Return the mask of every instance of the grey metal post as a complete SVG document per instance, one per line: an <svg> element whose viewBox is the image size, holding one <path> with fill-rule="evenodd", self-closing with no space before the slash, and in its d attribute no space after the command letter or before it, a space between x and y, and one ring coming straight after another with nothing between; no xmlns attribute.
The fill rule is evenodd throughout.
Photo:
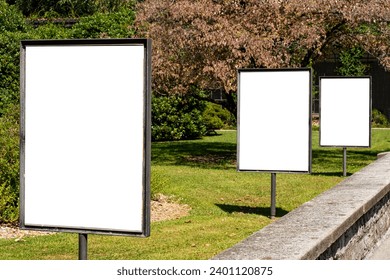
<svg viewBox="0 0 390 280"><path fill-rule="evenodd" d="M271 219L275 218L276 214L276 173L271 173Z"/></svg>
<svg viewBox="0 0 390 280"><path fill-rule="evenodd" d="M79 260L87 260L87 247L88 235L86 234L79 234Z"/></svg>
<svg viewBox="0 0 390 280"><path fill-rule="evenodd" d="M343 149L343 175L344 177L347 176L347 149L345 146Z"/></svg>

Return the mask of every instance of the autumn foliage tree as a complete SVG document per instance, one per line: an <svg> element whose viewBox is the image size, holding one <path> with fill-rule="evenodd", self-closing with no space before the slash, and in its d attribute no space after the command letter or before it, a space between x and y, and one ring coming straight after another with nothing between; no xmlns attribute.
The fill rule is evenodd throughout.
<svg viewBox="0 0 390 280"><path fill-rule="evenodd" d="M189 88L194 86L206 90L218 89L226 93L230 102L231 111L235 110L233 99L236 88L236 72L238 68L253 68L300 67L311 66L329 47L346 46L358 46L376 57L385 68L390 69L390 1L386 0L312 0L308 1L296 0L145 0L138 4L136 25L139 35L153 38L153 68L154 90L160 94L187 93Z"/></svg>

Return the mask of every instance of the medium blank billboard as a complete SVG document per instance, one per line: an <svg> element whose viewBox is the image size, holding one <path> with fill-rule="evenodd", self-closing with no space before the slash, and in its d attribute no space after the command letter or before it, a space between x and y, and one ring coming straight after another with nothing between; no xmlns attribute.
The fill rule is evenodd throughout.
<svg viewBox="0 0 390 280"><path fill-rule="evenodd" d="M150 190L150 101L151 41L144 39L110 39L106 40L62 40L22 41L21 48L21 212L20 224L22 228L74 232L148 236L150 225Z"/></svg>
<svg viewBox="0 0 390 280"><path fill-rule="evenodd" d="M371 144L371 77L320 77L320 146L353 147L369 147Z"/></svg>
<svg viewBox="0 0 390 280"><path fill-rule="evenodd" d="M301 69L242 69L238 71L238 171L289 172L296 172L311 173L311 69L303 68Z"/></svg>

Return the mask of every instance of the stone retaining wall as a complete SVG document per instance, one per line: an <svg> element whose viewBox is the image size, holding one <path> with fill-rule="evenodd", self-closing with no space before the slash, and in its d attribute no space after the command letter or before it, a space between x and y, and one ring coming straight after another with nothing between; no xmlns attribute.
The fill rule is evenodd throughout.
<svg viewBox="0 0 390 280"><path fill-rule="evenodd" d="M239 243L214 257L215 260L232 259L264 259L285 260L300 259L304 260L325 259L363 259L380 239L390 226L390 153L380 154L376 161L346 179L342 182L291 212Z"/></svg>

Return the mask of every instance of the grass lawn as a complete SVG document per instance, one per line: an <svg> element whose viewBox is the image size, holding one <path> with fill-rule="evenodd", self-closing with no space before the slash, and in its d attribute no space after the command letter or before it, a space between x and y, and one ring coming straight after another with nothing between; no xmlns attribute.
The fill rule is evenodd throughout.
<svg viewBox="0 0 390 280"><path fill-rule="evenodd" d="M270 173L237 172L235 163L236 157L236 131L219 131L218 135L192 141L162 142L152 144L152 179L155 190L171 196L182 203L190 205L192 209L189 215L180 219L151 223L151 236L147 238L89 235L88 244L88 259L154 259L207 259L238 242L272 222L268 217L270 210ZM293 174L277 174L277 217L282 216L312 198L342 181L342 148L318 148L318 131L313 131L313 170L311 175ZM19 241L0 239L0 259L78 259L78 234L59 234L25 238ZM376 159L377 154L384 151L390 151L390 130L374 129L372 133L372 148L348 149L348 175L352 174Z"/></svg>

